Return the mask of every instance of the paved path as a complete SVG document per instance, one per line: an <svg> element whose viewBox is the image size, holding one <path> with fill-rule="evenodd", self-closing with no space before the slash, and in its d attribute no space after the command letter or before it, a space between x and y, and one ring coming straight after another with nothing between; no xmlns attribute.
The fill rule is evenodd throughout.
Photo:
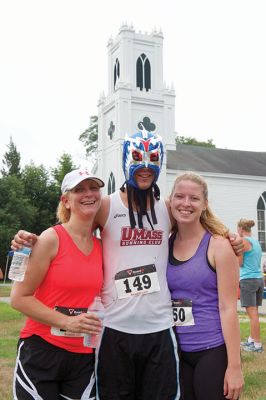
<svg viewBox="0 0 266 400"><path fill-rule="evenodd" d="M0 302L10 303L10 298L8 297L0 297Z"/></svg>

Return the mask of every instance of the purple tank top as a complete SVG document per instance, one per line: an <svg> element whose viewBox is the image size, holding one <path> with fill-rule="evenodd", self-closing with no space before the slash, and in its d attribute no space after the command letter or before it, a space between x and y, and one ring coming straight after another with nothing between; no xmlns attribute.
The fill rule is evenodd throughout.
<svg viewBox="0 0 266 400"><path fill-rule="evenodd" d="M211 234L206 231L195 254L189 260L182 262L175 259L173 255L173 243L176 235L172 235L169 241L170 250L167 271L167 280L172 300L176 300L174 307L174 318L179 325L175 327L177 332L180 346L183 351L191 352L203 350L216 347L222 345L224 342L221 325L218 303L217 277L216 272L209 263L207 257L207 252Z"/></svg>

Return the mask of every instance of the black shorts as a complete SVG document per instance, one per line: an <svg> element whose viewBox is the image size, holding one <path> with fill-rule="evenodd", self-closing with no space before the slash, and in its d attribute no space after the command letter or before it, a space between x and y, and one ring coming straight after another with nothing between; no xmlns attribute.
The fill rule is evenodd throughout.
<svg viewBox="0 0 266 400"><path fill-rule="evenodd" d="M98 399L103 400L173 400L179 399L179 384L178 379L179 369L176 340L173 329L169 329L158 332L146 334L130 334L117 331L106 327L103 332L102 338L96 361L96 377L98 393Z"/></svg>
<svg viewBox="0 0 266 400"><path fill-rule="evenodd" d="M227 353L225 344L221 346L201 351L191 352L180 352L180 377L181 395L180 400L225 400L226 398L223 393L223 388L225 372L227 367Z"/></svg>
<svg viewBox="0 0 266 400"><path fill-rule="evenodd" d="M44 400L75 399L90 400L95 399L95 375L94 371L95 361L95 354L73 353L57 347L50 344L38 336L35 335L28 338L19 340L18 347L17 357L14 374L14 380L13 389L14 399L23 400L31 400L33 399Z"/></svg>

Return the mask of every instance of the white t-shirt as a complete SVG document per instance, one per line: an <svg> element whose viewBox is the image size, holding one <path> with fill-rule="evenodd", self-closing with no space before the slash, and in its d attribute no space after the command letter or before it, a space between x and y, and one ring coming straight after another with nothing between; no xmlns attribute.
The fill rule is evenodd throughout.
<svg viewBox="0 0 266 400"><path fill-rule="evenodd" d="M166 272L168 256L168 241L171 224L166 205L164 200L155 201L155 211L158 223L152 231L145 215L143 218L143 229L130 229L128 208L123 203L120 196L120 192L116 192L110 196L110 212L106 223L101 234L103 247L104 269L104 283L102 298L105 308L105 314L104 325L111 328L127 333L142 334L156 332L170 328L173 324L173 316L171 306L171 301L166 279Z"/></svg>

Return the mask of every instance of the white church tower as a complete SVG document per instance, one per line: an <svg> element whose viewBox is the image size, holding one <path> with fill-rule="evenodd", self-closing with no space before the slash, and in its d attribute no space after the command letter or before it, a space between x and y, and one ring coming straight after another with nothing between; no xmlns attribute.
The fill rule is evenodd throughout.
<svg viewBox="0 0 266 400"><path fill-rule="evenodd" d="M98 105L98 137L97 172L106 183L107 195L120 188L124 180L122 168L122 144L126 133L130 135L139 131L138 125L142 123L146 129L162 136L165 149L163 167L159 182L162 195L166 195L166 162L167 150L175 150L175 91L166 87L163 81L163 33L155 30L150 34L136 33L132 26L122 25L118 35L115 40L110 39L108 43L108 94L100 97Z"/></svg>

